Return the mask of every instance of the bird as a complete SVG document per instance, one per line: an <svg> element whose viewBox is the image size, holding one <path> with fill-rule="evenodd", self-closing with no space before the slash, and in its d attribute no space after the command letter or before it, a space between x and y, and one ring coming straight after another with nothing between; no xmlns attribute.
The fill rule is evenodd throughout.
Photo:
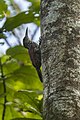
<svg viewBox="0 0 80 120"><path fill-rule="evenodd" d="M27 26L25 37L23 39L23 46L28 49L28 51L32 64L35 68L39 77L40 81L43 82L42 77L41 68L40 70L41 64L41 53L40 46L36 43L33 41L29 39L28 34L28 28Z"/></svg>

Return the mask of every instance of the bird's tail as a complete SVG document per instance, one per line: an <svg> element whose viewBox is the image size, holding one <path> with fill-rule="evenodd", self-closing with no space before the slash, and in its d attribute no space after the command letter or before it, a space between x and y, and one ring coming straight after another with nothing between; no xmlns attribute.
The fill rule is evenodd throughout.
<svg viewBox="0 0 80 120"><path fill-rule="evenodd" d="M40 81L43 82L42 77L42 75L41 70L36 68Z"/></svg>

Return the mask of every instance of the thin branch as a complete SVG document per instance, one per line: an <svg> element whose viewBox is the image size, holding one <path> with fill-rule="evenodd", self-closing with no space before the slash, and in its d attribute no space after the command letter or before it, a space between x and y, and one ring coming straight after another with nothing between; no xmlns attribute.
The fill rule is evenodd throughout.
<svg viewBox="0 0 80 120"><path fill-rule="evenodd" d="M7 101L5 93L6 95L6 90L5 77L3 71L3 66L1 61L1 57L0 59L0 63L1 69L1 77L3 81L3 85L4 93L3 91L4 95L4 99L3 110L2 116L2 120L4 120L5 116L6 108L6 103Z"/></svg>
<svg viewBox="0 0 80 120"><path fill-rule="evenodd" d="M10 47L11 47L11 46L7 39L5 39L6 44Z"/></svg>
<svg viewBox="0 0 80 120"><path fill-rule="evenodd" d="M12 32L13 34L17 39L18 44L21 45L20 39L18 35L13 31Z"/></svg>

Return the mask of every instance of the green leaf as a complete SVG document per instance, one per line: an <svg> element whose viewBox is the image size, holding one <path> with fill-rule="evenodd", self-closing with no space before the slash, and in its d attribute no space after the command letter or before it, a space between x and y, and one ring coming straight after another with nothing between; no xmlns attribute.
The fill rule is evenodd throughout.
<svg viewBox="0 0 80 120"><path fill-rule="evenodd" d="M43 86L42 88L42 84L39 79L36 71L35 68L34 68L30 65L25 65L27 66L24 65L22 66L18 69L14 71L11 75L11 76L8 77L7 80L8 78L7 82L11 81L12 80L16 81L15 82L15 84L14 87L12 83L12 88L16 90L25 89L35 89L42 90Z"/></svg>
<svg viewBox="0 0 80 120"><path fill-rule="evenodd" d="M22 24L27 23L32 23L30 22L38 23L36 22L39 18L40 17L35 17L33 13L31 12L26 12L28 13L24 12L22 12L13 17L7 18L6 23L5 21L4 25L2 29L7 29L5 30L10 31L19 26Z"/></svg>
<svg viewBox="0 0 80 120"><path fill-rule="evenodd" d="M32 4L30 8L31 9L36 13L34 14L39 14L40 8L40 0L27 0L32 3Z"/></svg>
<svg viewBox="0 0 80 120"><path fill-rule="evenodd" d="M15 110L13 106L8 104L7 106L6 104L6 109L5 120L10 120L17 117L22 117L22 115L18 112Z"/></svg>
<svg viewBox="0 0 80 120"><path fill-rule="evenodd" d="M11 57L16 59L16 60L28 63L31 63L28 53L27 49L26 49L22 46L16 46L12 48L9 48L6 52L6 54L11 56Z"/></svg>
<svg viewBox="0 0 80 120"><path fill-rule="evenodd" d="M20 67L18 63L15 59L12 59L3 64L4 74L7 75L5 74L10 74L11 72L11 75L14 71Z"/></svg>
<svg viewBox="0 0 80 120"><path fill-rule="evenodd" d="M0 0L0 18L3 18L4 17L6 12L7 12L7 5L6 5L4 0Z"/></svg>
<svg viewBox="0 0 80 120"><path fill-rule="evenodd" d="M25 104L28 109L29 110L35 113L40 115L40 111L38 107L39 102L38 98L38 94L34 91L26 90L24 91L20 91L15 93L15 98L20 99L23 103L24 104Z"/></svg>
<svg viewBox="0 0 80 120"><path fill-rule="evenodd" d="M10 60L10 56L8 55L2 55L1 60L2 64L3 64Z"/></svg>

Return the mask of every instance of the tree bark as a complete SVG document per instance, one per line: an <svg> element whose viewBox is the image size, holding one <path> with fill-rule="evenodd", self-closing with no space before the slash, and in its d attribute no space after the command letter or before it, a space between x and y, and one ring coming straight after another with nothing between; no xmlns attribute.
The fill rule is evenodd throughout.
<svg viewBox="0 0 80 120"><path fill-rule="evenodd" d="M44 120L80 120L80 0L41 0L41 36L42 40L41 44L42 64L42 69L44 89L43 111Z"/></svg>

